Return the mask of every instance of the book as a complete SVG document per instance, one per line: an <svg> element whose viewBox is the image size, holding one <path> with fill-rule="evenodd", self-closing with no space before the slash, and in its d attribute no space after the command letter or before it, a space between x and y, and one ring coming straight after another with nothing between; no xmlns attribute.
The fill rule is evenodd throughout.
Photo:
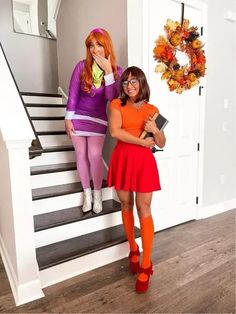
<svg viewBox="0 0 236 314"><path fill-rule="evenodd" d="M157 113L156 112L152 118L152 119L156 121L155 122L157 127L160 131L164 131L163 130L169 121L163 116L161 114ZM144 138L151 137L152 135L152 133L150 132L143 131L141 135L140 134L140 138Z"/></svg>

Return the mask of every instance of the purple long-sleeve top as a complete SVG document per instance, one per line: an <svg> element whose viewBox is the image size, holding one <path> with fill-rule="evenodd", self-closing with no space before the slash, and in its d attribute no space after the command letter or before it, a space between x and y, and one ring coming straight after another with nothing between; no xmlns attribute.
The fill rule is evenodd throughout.
<svg viewBox="0 0 236 314"><path fill-rule="evenodd" d="M98 88L92 85L90 92L88 93L84 91L83 84L80 79L85 64L85 60L81 60L76 66L72 74L69 87L69 95L67 105L66 114L65 119L71 119L75 130L76 135L86 136L97 135L102 135L106 134L107 126L107 116L106 112L107 102L113 99L118 97L119 81L122 71L121 67L117 67L117 71L118 77L115 82L113 73L104 76L105 84L106 86L102 85Z"/></svg>

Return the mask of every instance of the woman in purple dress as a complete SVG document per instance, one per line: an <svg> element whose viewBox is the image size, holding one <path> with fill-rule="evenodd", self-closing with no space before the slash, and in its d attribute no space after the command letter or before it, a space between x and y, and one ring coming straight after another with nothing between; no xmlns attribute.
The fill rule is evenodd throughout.
<svg viewBox="0 0 236 314"><path fill-rule="evenodd" d="M65 125L66 131L72 142L75 149L77 166L78 171L84 191L83 213L92 210L96 213L102 212L102 192L101 192L103 177L103 166L102 153L107 127L107 116L106 112L107 102L118 96L119 80L122 70L119 66L116 65L116 61L112 43L109 33L105 30L101 28L96 28L91 31L85 41L86 49L86 59L79 62L76 66L72 74L69 89L69 95L65 119ZM90 174L93 181L93 198L90 183Z"/></svg>

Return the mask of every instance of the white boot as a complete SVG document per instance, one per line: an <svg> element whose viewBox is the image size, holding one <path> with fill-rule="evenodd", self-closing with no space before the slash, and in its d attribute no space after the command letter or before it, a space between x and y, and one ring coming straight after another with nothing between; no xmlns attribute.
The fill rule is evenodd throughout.
<svg viewBox="0 0 236 314"><path fill-rule="evenodd" d="M92 210L92 193L91 188L86 188L88 189L84 189L84 197L82 211L85 213L91 210Z"/></svg>
<svg viewBox="0 0 236 314"><path fill-rule="evenodd" d="M93 212L97 214L101 212L102 210L102 191L100 190L93 190L94 203L93 208Z"/></svg>

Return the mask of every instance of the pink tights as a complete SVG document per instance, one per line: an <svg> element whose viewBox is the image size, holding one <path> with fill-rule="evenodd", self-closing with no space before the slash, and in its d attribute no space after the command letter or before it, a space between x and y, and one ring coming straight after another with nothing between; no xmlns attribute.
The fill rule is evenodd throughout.
<svg viewBox="0 0 236 314"><path fill-rule="evenodd" d="M106 136L72 136L72 142L75 149L76 154L76 158L77 168L81 181L83 189L90 188L90 174L93 181L95 191L96 190L100 190L102 186L103 176L103 168L102 153L105 137Z"/></svg>

